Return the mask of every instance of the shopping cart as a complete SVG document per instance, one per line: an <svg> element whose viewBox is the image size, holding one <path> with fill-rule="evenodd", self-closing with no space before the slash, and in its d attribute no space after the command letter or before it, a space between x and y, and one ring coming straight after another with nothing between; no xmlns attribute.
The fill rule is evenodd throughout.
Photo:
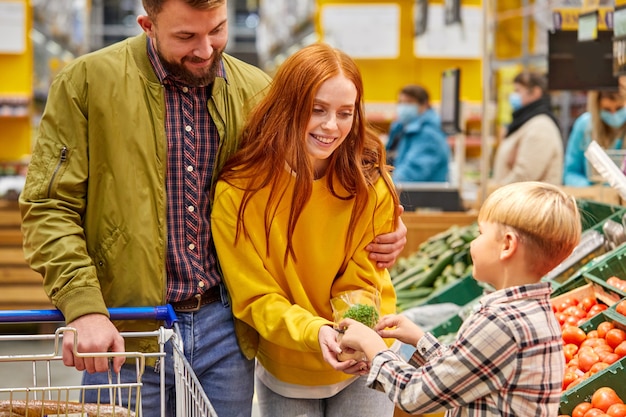
<svg viewBox="0 0 626 417"><path fill-rule="evenodd" d="M0 355L0 366L6 363L31 363L33 380L28 386L5 388L0 388L0 417L142 417L141 386L147 358L155 358L159 361L173 360L176 406L176 417L218 417L185 356L174 310L170 305L153 307L109 308L111 320L148 319L163 321L164 325L152 332L121 332L124 338L139 337L148 338L155 337L160 349L156 352L93 353L87 354L76 352L76 342L74 355L86 357L105 357L110 360L117 355L134 360L136 377L132 382L121 382L119 374L109 373L108 383L99 385L64 385L55 378L55 371L62 368L61 338L71 336L76 340L79 336L74 328L60 326L54 334L32 335L0 335L0 343L11 341L48 341L52 352L43 354ZM0 310L0 323L25 323L64 322L64 316L57 310ZM161 415L165 417L165 366L159 366ZM98 402L86 404L83 399L86 390L97 390ZM170 340L172 346L172 358L166 357L164 345ZM100 399L109 397L108 401Z"/></svg>

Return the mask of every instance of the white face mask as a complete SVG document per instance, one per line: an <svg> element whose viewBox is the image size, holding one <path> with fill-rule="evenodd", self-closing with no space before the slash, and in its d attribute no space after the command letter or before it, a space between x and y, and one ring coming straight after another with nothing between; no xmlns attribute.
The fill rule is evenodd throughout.
<svg viewBox="0 0 626 417"><path fill-rule="evenodd" d="M509 96L509 102L513 111L517 110L523 106L522 102L522 98L520 94L516 92L512 92Z"/></svg>
<svg viewBox="0 0 626 417"><path fill-rule="evenodd" d="M397 108L397 118L401 123L405 123L417 117L419 114L418 106L416 104L402 103L398 103Z"/></svg>

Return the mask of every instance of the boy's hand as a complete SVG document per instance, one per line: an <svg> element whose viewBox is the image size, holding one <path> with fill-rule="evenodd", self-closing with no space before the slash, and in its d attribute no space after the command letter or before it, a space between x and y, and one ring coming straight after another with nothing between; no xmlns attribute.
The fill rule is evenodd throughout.
<svg viewBox="0 0 626 417"><path fill-rule="evenodd" d="M388 315L381 318L375 327L375 329L381 337L388 338L394 338L404 343L415 346L424 334L423 330L404 315Z"/></svg>
<svg viewBox="0 0 626 417"><path fill-rule="evenodd" d="M406 245L407 227L403 222L401 216L404 210L403 206L399 205L396 210L396 215L398 218L398 225L395 231L377 236L374 239L371 243L366 246L366 250L370 252L369 259L376 261L376 266L379 268L390 268L394 263Z"/></svg>
<svg viewBox="0 0 626 417"><path fill-rule="evenodd" d="M340 346L342 350L351 351L361 351L365 353L370 362L378 352L388 349L386 344L376 332L363 324L351 319L344 319L337 325L343 332L341 339Z"/></svg>

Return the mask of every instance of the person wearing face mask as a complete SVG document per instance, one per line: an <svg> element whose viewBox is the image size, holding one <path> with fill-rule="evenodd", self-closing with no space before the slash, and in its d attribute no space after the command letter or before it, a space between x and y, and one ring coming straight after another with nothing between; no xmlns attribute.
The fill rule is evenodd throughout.
<svg viewBox="0 0 626 417"><path fill-rule="evenodd" d="M512 121L508 127L504 138L498 146L494 159L492 182L495 187L521 181L537 181L551 183L557 185L561 184L563 165L563 145L561 133L555 117L551 111L549 97L547 93L547 81L544 75L536 72L525 71L518 74L513 81L514 92L510 94L509 99L512 110Z"/></svg>
<svg viewBox="0 0 626 417"><path fill-rule="evenodd" d="M588 93L588 111L579 116L574 123L566 148L563 181L566 186L584 187L592 185L590 167L583 153L593 139L604 149L623 149L623 139L626 133L626 110L624 106L624 97L617 91L604 91L592 91Z"/></svg>
<svg viewBox="0 0 626 417"><path fill-rule="evenodd" d="M394 182L444 182L448 181L450 150L445 133L442 131L440 119L436 112L430 106L428 93L423 87L416 85L407 85L400 90L397 107L397 118L390 127L389 140L386 145L388 154L388 163L394 167L392 177Z"/></svg>

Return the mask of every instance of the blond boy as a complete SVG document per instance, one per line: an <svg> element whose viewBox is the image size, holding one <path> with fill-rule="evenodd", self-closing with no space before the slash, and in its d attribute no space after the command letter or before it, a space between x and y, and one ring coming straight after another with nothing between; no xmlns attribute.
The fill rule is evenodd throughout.
<svg viewBox="0 0 626 417"><path fill-rule="evenodd" d="M463 323L454 342L447 346L440 344L432 334L426 333L403 315L384 316L374 331L352 320L345 320L338 324L344 331L341 347L345 350L363 350L372 364L367 381L370 387L386 392L399 408L409 413L418 414L447 410L446 416L557 416L564 366L560 328L550 307L550 284L541 281L542 277L568 256L580 240L581 223L576 202L556 186L537 182L518 182L497 189L485 200L478 217L480 234L471 244L470 251L473 263L473 275L476 280L491 285L495 290L482 297L474 313ZM417 348L408 363L387 348L381 337L394 338Z"/></svg>

